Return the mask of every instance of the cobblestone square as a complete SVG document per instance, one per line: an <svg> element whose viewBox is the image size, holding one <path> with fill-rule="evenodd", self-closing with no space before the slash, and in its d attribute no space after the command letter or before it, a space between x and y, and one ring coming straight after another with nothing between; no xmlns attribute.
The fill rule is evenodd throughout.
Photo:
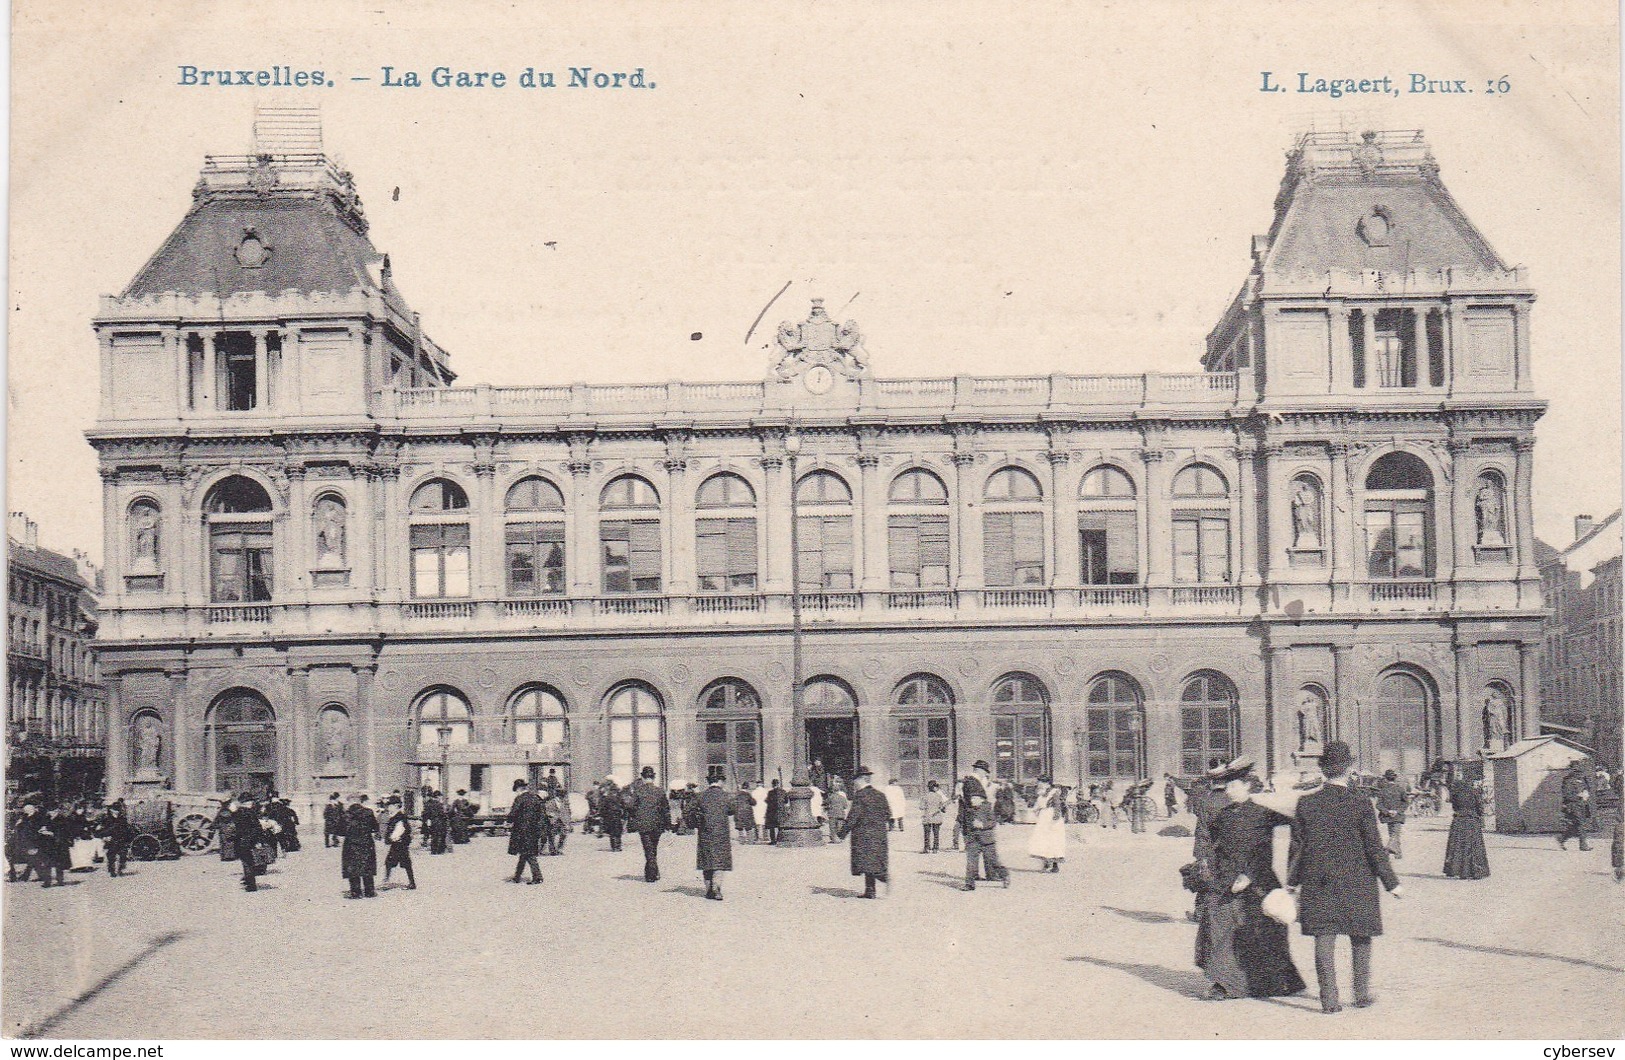
<svg viewBox="0 0 1625 1060"><path fill-rule="evenodd" d="M891 837L895 890L889 901L858 901L844 845L802 850L737 845L723 903L703 901L692 836L662 840L662 882L645 885L635 837L616 855L603 839L574 834L563 857L543 858L544 886L512 886L504 839L479 839L446 857L416 853L419 890L387 889L377 901L344 901L337 852L315 843L278 861L257 895L241 891L233 866L212 856L135 865L130 879L76 873L62 890L14 883L5 888L4 1030L53 1038L701 1038L1004 1037L1129 1038L1617 1038L1625 1027L1625 888L1613 882L1604 842L1583 854L1543 836L1486 836L1494 876L1469 884L1440 876L1447 819L1413 822L1399 869L1407 898L1383 900L1386 934L1376 943L1376 1007L1323 1016L1314 997L1312 944L1294 932L1293 955L1311 990L1298 998L1202 1003L1204 980L1191 963L1194 932L1176 870L1189 856L1190 840L1072 825L1070 855L1059 875L1040 874L1024 852L1029 827L1004 826L999 839L1014 885L961 893L962 855L917 853L918 829Z"/></svg>

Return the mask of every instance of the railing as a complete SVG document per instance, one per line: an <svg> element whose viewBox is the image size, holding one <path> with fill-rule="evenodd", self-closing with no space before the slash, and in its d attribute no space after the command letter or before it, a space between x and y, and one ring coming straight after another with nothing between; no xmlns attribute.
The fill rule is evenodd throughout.
<svg viewBox="0 0 1625 1060"><path fill-rule="evenodd" d="M837 611L858 611L861 607L861 595L855 592L803 592L800 597L802 610L822 613Z"/></svg>
<svg viewBox="0 0 1625 1060"><path fill-rule="evenodd" d="M473 618L475 611L473 602L411 602L406 605L406 614L408 618L430 620L461 619Z"/></svg>
<svg viewBox="0 0 1625 1060"><path fill-rule="evenodd" d="M1174 606L1192 606L1237 605L1240 601L1240 588L1235 586L1213 585L1215 586L1177 586L1173 588L1171 598Z"/></svg>
<svg viewBox="0 0 1625 1060"><path fill-rule="evenodd" d="M1048 589L988 589L982 591L982 603L984 607L995 608L1049 608L1053 602L1053 592Z"/></svg>
<svg viewBox="0 0 1625 1060"><path fill-rule="evenodd" d="M570 601L563 598L539 598L522 600L510 600L502 602L502 613L508 617L560 617L570 615Z"/></svg>
<svg viewBox="0 0 1625 1060"><path fill-rule="evenodd" d="M759 612L763 610L763 597L758 594L713 594L697 594L689 598L691 609L698 614L746 613Z"/></svg>
<svg viewBox="0 0 1625 1060"><path fill-rule="evenodd" d="M1132 607L1144 607L1147 602L1147 591L1142 587L1112 587L1100 588L1090 587L1079 590L1079 605L1086 608Z"/></svg>
<svg viewBox="0 0 1625 1060"><path fill-rule="evenodd" d="M233 623L268 623L271 619L272 607L264 605L249 605L245 606L210 606L206 610L208 624Z"/></svg>
<svg viewBox="0 0 1625 1060"><path fill-rule="evenodd" d="M888 609L899 610L918 610L936 608L952 608L956 602L956 593L951 590L909 590L905 591L891 591L886 594L886 605Z"/></svg>
<svg viewBox="0 0 1625 1060"><path fill-rule="evenodd" d="M665 615L668 611L668 598L661 596L628 596L608 596L596 598L596 607L599 614L608 615Z"/></svg>
<svg viewBox="0 0 1625 1060"><path fill-rule="evenodd" d="M1425 580L1408 581L1373 582L1368 585L1369 599L1373 602L1396 602L1433 603L1436 598L1436 587L1434 582Z"/></svg>

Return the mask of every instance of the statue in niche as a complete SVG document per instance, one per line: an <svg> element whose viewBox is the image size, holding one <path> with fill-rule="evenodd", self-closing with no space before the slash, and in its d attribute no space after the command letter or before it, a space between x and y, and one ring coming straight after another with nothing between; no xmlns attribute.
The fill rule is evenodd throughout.
<svg viewBox="0 0 1625 1060"><path fill-rule="evenodd" d="M1322 718L1324 703L1321 696L1311 689L1305 689L1301 691L1298 710L1299 751L1318 751L1325 740Z"/></svg>
<svg viewBox="0 0 1625 1060"><path fill-rule="evenodd" d="M1480 479L1480 484L1475 494L1474 501L1477 533L1476 539L1479 546L1504 547L1506 543L1504 519L1504 500L1500 484L1491 478L1485 477Z"/></svg>
<svg viewBox="0 0 1625 1060"><path fill-rule="evenodd" d="M1493 751L1502 751L1509 745L1508 732L1508 718L1510 711L1510 704L1507 695L1500 689L1492 687L1486 691L1483 709L1483 726L1485 747Z"/></svg>
<svg viewBox="0 0 1625 1060"><path fill-rule="evenodd" d="M135 766L138 774L153 774L158 772L162 747L162 721L152 714L141 714L135 721L134 745L135 749Z"/></svg>
<svg viewBox="0 0 1625 1060"><path fill-rule="evenodd" d="M159 543L159 514L156 508L149 504L138 504L132 508L130 514L132 571L136 573L154 573L158 571Z"/></svg>
<svg viewBox="0 0 1625 1060"><path fill-rule="evenodd" d="M1293 548L1314 550L1321 548L1321 500L1320 491L1314 483L1306 479L1297 479L1295 483L1291 503L1291 511L1293 526Z"/></svg>
<svg viewBox="0 0 1625 1060"><path fill-rule="evenodd" d="M349 719L346 713L339 709L330 708L323 711L320 721L320 732L323 766L328 767L341 767L347 765L349 748Z"/></svg>
<svg viewBox="0 0 1625 1060"><path fill-rule="evenodd" d="M316 562L319 567L343 568L345 564L346 511L344 505L334 497L324 497L316 504L315 523Z"/></svg>

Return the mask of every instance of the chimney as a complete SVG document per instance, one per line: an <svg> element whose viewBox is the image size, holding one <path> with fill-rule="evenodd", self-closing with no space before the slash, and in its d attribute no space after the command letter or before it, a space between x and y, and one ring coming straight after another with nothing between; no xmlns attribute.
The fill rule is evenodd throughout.
<svg viewBox="0 0 1625 1060"><path fill-rule="evenodd" d="M9 539L30 548L38 548L38 526L22 512L12 511L8 515L7 533Z"/></svg>
<svg viewBox="0 0 1625 1060"><path fill-rule="evenodd" d="M1574 520L1574 535L1576 543L1590 534L1594 526L1594 518L1590 515L1577 515Z"/></svg>

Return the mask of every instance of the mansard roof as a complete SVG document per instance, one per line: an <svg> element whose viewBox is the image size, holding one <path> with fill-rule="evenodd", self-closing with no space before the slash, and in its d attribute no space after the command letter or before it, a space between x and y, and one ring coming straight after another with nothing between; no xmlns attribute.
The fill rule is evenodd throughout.
<svg viewBox="0 0 1625 1060"><path fill-rule="evenodd" d="M1439 179L1439 167L1420 131L1387 131L1356 134L1315 132L1301 136L1291 151L1261 263L1265 273L1385 270L1428 272L1444 269L1472 271L1507 269L1505 264L1456 203Z"/></svg>

